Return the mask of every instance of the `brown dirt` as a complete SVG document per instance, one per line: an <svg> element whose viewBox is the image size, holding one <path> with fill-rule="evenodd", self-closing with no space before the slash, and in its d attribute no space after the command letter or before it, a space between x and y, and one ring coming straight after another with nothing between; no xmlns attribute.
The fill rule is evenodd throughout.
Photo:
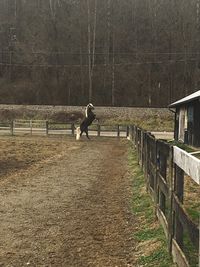
<svg viewBox="0 0 200 267"><path fill-rule="evenodd" d="M4 169L0 182L0 212L1 216L0 225L0 266L48 266L81 267L93 266L108 267L123 267L134 266L134 243L131 237L133 230L133 220L130 210L131 184L128 173L127 158L128 144L125 140L109 139L94 139L90 141L75 142L74 139L34 138L0 138L0 152L4 151L4 160L13 152L12 164L7 166L15 172ZM8 147L12 141L12 150L6 151L6 143ZM18 166L18 158L23 164L17 169L14 163ZM32 153L26 153L31 148ZM26 160L28 154L30 157Z"/></svg>

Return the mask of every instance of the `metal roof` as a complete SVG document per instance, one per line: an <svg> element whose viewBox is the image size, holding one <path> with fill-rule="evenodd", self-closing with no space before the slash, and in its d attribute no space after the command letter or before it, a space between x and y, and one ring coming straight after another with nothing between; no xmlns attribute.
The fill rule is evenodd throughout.
<svg viewBox="0 0 200 267"><path fill-rule="evenodd" d="M188 102L190 102L196 99L200 98L200 90L196 92L177 101L169 105L169 107L173 107L172 108Z"/></svg>

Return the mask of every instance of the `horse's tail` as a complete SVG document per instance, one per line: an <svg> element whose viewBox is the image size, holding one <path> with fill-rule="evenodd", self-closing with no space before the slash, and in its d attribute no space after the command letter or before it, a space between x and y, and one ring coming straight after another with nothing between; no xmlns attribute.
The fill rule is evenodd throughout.
<svg viewBox="0 0 200 267"><path fill-rule="evenodd" d="M80 140L80 136L81 132L80 127L77 127L76 130L76 140Z"/></svg>

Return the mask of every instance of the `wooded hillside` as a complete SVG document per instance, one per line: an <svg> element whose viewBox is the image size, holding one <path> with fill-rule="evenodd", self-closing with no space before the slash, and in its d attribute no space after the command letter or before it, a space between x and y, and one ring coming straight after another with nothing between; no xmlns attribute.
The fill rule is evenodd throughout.
<svg viewBox="0 0 200 267"><path fill-rule="evenodd" d="M173 101L200 88L200 0L63 0L0 0L0 103L35 104L83 105L91 101L96 105L164 107Z"/></svg>

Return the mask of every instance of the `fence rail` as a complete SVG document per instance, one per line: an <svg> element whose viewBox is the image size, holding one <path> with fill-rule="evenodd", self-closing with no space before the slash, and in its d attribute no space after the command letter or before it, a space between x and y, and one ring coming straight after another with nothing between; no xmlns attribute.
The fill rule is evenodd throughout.
<svg viewBox="0 0 200 267"><path fill-rule="evenodd" d="M129 138L133 143L138 155L138 162L142 167L145 174L148 192L150 193L154 201L156 210L156 214L163 228L168 241L168 247L174 261L181 267L186 267L191 266L185 251L184 237L186 232L189 239L195 251L196 258L197 266L200 266L200 244L199 232L200 226L194 223L186 211L183 205L184 201L184 181L185 175L189 175L191 179L197 183L197 188L200 184L200 160L181 149L175 146L170 146L170 144L162 140L158 140L150 133L143 130L135 126L129 126Z"/></svg>
<svg viewBox="0 0 200 267"><path fill-rule="evenodd" d="M11 122L3 123L0 122L0 135L21 135L25 134L36 135L65 135L74 136L76 128L80 125L73 123L59 123L41 120L16 120ZM128 135L129 127L125 125L108 125L94 124L89 127L89 135L95 136L116 137L127 137Z"/></svg>

